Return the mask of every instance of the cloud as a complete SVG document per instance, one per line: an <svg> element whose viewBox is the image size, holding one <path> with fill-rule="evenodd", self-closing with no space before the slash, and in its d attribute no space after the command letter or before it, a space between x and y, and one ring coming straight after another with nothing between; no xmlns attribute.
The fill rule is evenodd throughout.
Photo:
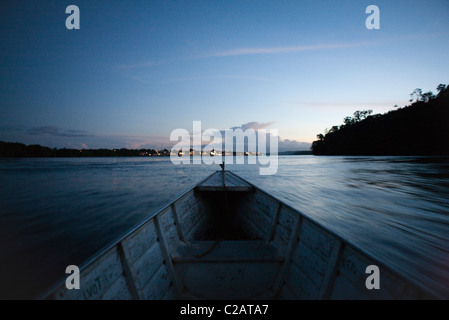
<svg viewBox="0 0 449 320"><path fill-rule="evenodd" d="M39 144L51 147L67 147L80 149L97 148L106 148L110 149L117 148L140 149L156 149L165 148L170 149L179 141L170 141L170 136L161 136L153 135L149 136L127 135L107 135L97 134L93 135L83 130L70 130L64 129L54 126L41 126L37 127L19 126L11 126L7 127L0 127L0 140L21 142L27 144ZM286 139L284 140L277 136L279 152L290 151L309 150L311 144L309 143ZM267 128L275 123L275 121L265 122L251 121L230 129L240 128L244 131L250 129L258 130ZM221 148L224 141L215 141L217 148ZM224 139L225 130L219 130ZM202 140L202 146L210 143L204 140ZM246 138L244 144L246 148L247 143ZM267 142L269 145L269 138Z"/></svg>
<svg viewBox="0 0 449 320"><path fill-rule="evenodd" d="M129 149L158 149L171 148L177 141L170 141L169 136L159 136L153 135L151 136L122 136L108 137L112 140L118 145L124 146Z"/></svg>
<svg viewBox="0 0 449 320"><path fill-rule="evenodd" d="M143 69L170 64L175 62L195 60L207 58L250 55L271 54L281 54L299 52L352 48L376 44L373 42L361 42L359 43L339 43L327 44L305 45L296 46L274 47L260 47L240 48L206 53L193 56L186 56L175 59L170 59L157 62L151 61L144 61L131 64L118 64L115 66L124 71L128 70L133 73L138 69ZM168 84L168 83L211 79L218 78L243 79L262 81L273 81L275 80L249 75L221 75L201 77L176 78L163 81L154 79L144 75L126 74L129 72L125 72L125 77L126 76L134 80L145 83Z"/></svg>
<svg viewBox="0 0 449 320"><path fill-rule="evenodd" d="M306 142L301 142L296 140L284 139L284 140L277 136L278 142L278 152L295 151L306 151L310 150L311 143ZM244 131L248 129L253 129L256 131L261 129L265 129L275 123L275 121L271 121L269 122L263 123L256 121L253 121L234 127L231 128L232 130L240 128ZM271 133L267 132L267 150L269 150L269 145L270 137ZM248 149L247 142L245 139L244 144L244 150ZM225 133L224 131L220 131L220 132L224 138ZM221 145L218 141L217 146Z"/></svg>
<svg viewBox="0 0 449 320"><path fill-rule="evenodd" d="M283 140L279 137L278 146L279 152L292 151L306 151L310 150L310 148L311 144L307 142L302 142L295 140L291 140L287 139Z"/></svg>
<svg viewBox="0 0 449 320"><path fill-rule="evenodd" d="M287 139L283 140L278 136L278 152L293 151L297 151L310 150L311 143L306 142L299 142L301 141ZM240 127L234 127L231 129L240 128L243 130L250 129L258 130L267 128L275 123L275 121L265 123L261 123L257 121L253 121L241 125ZM270 135L270 133L267 134Z"/></svg>
<svg viewBox="0 0 449 320"><path fill-rule="evenodd" d="M26 133L32 135L47 135L61 137L86 137L93 136L86 131L82 130L72 130L64 129L54 126L42 126L38 127L33 127L26 130Z"/></svg>
<svg viewBox="0 0 449 320"><path fill-rule="evenodd" d="M241 48L218 52L210 53L201 57L219 57L236 56L245 55L268 54L278 54L296 52L314 51L318 50L341 49L350 48L364 46L368 43L355 43L351 44L329 44L313 45L299 46L277 47L246 48Z"/></svg>
<svg viewBox="0 0 449 320"><path fill-rule="evenodd" d="M274 121L273 121L266 123L261 123L257 121L253 121L241 125L241 126L231 128L233 129L240 128L244 131L248 129L252 129L256 130L256 131L260 129L264 129L270 126L276 122Z"/></svg>

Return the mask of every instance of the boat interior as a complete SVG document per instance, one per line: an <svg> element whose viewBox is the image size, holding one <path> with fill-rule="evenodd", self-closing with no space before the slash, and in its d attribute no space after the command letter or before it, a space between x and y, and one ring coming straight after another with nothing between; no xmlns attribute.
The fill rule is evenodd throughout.
<svg viewBox="0 0 449 320"><path fill-rule="evenodd" d="M379 263L374 260L292 208L230 172L218 171L178 198L85 264L81 270L82 290L67 290L62 283L45 297L55 299L261 299L370 299L421 298L425 295L423 291L386 268L382 269L382 290L366 290L366 266Z"/></svg>

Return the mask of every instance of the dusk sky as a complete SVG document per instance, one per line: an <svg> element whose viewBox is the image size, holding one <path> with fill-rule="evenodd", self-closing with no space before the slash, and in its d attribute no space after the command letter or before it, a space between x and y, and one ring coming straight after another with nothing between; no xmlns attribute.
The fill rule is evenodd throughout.
<svg viewBox="0 0 449 320"><path fill-rule="evenodd" d="M170 133L177 128L192 130L192 121L202 121L202 129L215 128L221 130L234 127L278 129L281 149L304 149L302 142L311 142L326 128L341 124L344 118L357 110L371 109L378 114L408 104L409 94L416 88L435 92L439 83L449 84L449 0L413 0L265 1L98 1L68 1L10 1L0 6L0 85L0 140L57 147L90 148L135 148L169 146ZM380 30L368 30L364 24L368 16L364 11L368 5L377 5L380 10ZM73 4L80 8L80 30L67 30L65 8Z"/></svg>

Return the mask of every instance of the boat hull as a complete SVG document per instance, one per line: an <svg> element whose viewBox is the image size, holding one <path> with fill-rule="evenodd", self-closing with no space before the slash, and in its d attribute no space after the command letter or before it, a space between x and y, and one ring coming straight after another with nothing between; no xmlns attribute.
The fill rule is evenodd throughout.
<svg viewBox="0 0 449 320"><path fill-rule="evenodd" d="M434 299L437 295L404 277L306 216L232 173L226 172L224 186L222 172L217 172L182 195L81 266L80 276L81 286L79 290L67 290L64 279L39 298L47 299L255 299ZM379 290L366 288L366 268L372 265L378 266L381 274L381 286Z"/></svg>

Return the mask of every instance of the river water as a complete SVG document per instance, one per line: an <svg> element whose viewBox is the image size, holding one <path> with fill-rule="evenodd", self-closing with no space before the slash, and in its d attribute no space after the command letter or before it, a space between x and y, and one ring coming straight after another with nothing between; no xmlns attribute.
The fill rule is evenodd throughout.
<svg viewBox="0 0 449 320"><path fill-rule="evenodd" d="M173 165L168 157L155 158L140 157L136 158L62 158L0 159L0 298L32 298L55 281L64 277L66 265L78 265L216 170L220 169L218 165ZM280 156L277 174L269 176L259 175L258 165L227 165L227 168L310 217L406 276L425 285L445 298L449 298L449 157L350 157Z"/></svg>

